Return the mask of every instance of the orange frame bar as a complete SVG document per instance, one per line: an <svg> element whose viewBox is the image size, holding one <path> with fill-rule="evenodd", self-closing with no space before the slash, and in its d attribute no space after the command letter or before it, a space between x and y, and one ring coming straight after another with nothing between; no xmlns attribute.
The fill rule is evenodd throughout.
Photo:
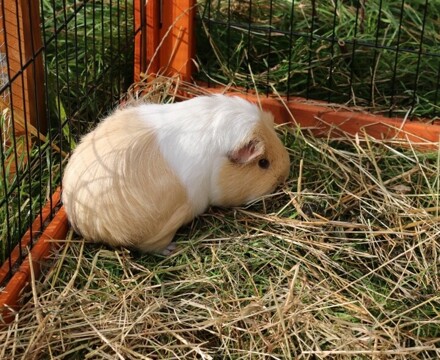
<svg viewBox="0 0 440 360"><path fill-rule="evenodd" d="M30 124L37 128L44 134L47 129L45 104L43 54L38 52L42 47L42 39L40 27L40 19L39 2L35 1L15 0L2 0L4 3L4 18L5 29L0 20L0 42L4 44L7 57L7 63L9 67L9 77L18 76L10 84L10 94L13 107L13 112ZM28 135L23 125L16 123L17 132ZM22 70L23 65L29 61L32 63L27 67Z"/></svg>
<svg viewBox="0 0 440 360"><path fill-rule="evenodd" d="M161 38L163 42L159 49L160 53L160 66L166 75L172 76L176 74L180 75L182 80L187 81L191 81L193 66L193 60L195 52L194 23L196 0L170 0L161 2L163 6L162 11Z"/></svg>
<svg viewBox="0 0 440 360"><path fill-rule="evenodd" d="M13 249L10 255L11 259L11 267L9 261L5 261L0 268L0 284L5 281L10 271L10 267L14 268L20 260L20 252L24 253L26 252L26 248L29 244L32 238L36 239L41 232L41 224L44 224L49 218L52 212L51 203L54 207L60 202L61 194L61 190L58 188L52 196L52 201L47 202L42 210L41 214L36 217L30 228L29 228L21 239L21 252L20 250L20 246L18 245Z"/></svg>
<svg viewBox="0 0 440 360"><path fill-rule="evenodd" d="M139 82L143 76L146 72L155 74L159 72L160 66L160 55L154 53L160 42L160 0L151 0L147 1L143 0L135 0L134 6L135 24L135 30L137 33L135 36L134 77L134 82Z"/></svg>
<svg viewBox="0 0 440 360"><path fill-rule="evenodd" d="M62 206L53 219L36 242L31 251L32 263L27 256L22 264L9 281L4 289L0 293L0 318L5 322L9 322L13 320L13 314L15 310L19 308L21 297L29 287L31 279L31 266L36 279L41 274L41 265L55 246L59 246L55 240L61 239L65 239L68 229L68 223L66 214ZM61 192L57 190L52 199L52 203L56 205ZM50 210L50 201L45 208Z"/></svg>
<svg viewBox="0 0 440 360"><path fill-rule="evenodd" d="M149 0L145 3L136 0L135 5L135 28L147 29L145 31L140 31L135 38L135 80L140 81L142 72L151 75L160 74L168 76L174 76L178 74L182 80L189 81L191 80L194 65L192 60L195 53L194 20L196 8L196 0ZM147 19L145 24L142 19Z"/></svg>

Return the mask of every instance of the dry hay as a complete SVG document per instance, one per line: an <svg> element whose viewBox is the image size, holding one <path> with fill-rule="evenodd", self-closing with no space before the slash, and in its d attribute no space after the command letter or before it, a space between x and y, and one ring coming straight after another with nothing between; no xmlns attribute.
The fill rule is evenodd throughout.
<svg viewBox="0 0 440 360"><path fill-rule="evenodd" d="M434 359L440 357L440 258L439 153L420 153L371 139L364 141L346 138L335 141L310 137L292 128L282 127L278 130L290 151L292 164L290 181L279 191L244 207L232 209L212 209L178 232L178 250L170 257L134 254L127 251L89 245L69 237L41 282L34 282L29 302L16 314L14 323L0 331L0 358L107 359L284 359L293 358L316 359ZM176 83L159 83L148 99L159 96L156 101L172 101Z"/></svg>

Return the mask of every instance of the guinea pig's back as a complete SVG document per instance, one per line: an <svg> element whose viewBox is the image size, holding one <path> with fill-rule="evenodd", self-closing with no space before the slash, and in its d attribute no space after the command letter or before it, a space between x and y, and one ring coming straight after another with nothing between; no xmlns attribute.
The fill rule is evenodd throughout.
<svg viewBox="0 0 440 360"><path fill-rule="evenodd" d="M168 230L172 232L183 223L190 220L192 215L188 202L186 190L162 155L158 146L155 131L149 124L141 107L134 107L117 111L100 123L96 129L84 137L75 150L65 170L63 180L63 203L72 226L87 239L107 243L113 246L132 246L139 247L139 243L149 251L160 250L168 244L160 244Z"/></svg>

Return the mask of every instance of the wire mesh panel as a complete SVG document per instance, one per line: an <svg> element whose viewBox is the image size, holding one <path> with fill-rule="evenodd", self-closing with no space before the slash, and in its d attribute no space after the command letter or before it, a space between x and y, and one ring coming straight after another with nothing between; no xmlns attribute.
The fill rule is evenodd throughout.
<svg viewBox="0 0 440 360"><path fill-rule="evenodd" d="M212 83L230 83L267 92L272 92L365 107L375 112L403 116L408 112L412 115L433 118L440 115L440 8L436 1L419 0L369 1L325 0L321 1L279 0L199 0L198 47L199 78Z"/></svg>
<svg viewBox="0 0 440 360"><path fill-rule="evenodd" d="M43 206L59 186L64 163L70 150L74 148L80 136L89 130L117 101L133 80L134 37L141 29L134 29L134 13L133 0L74 1L70 0L19 0L3 0L1 4L0 21L0 47L1 149L0 218L1 228L0 251L0 264L6 261L0 272L0 286L6 282L16 266L34 243L40 229L44 227ZM29 243L23 244L18 240L30 226ZM18 259L13 259L10 254L17 243L19 250Z"/></svg>

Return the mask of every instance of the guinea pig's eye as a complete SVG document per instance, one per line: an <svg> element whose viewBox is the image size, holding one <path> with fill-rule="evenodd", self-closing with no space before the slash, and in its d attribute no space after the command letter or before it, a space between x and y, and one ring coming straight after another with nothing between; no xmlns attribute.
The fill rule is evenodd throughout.
<svg viewBox="0 0 440 360"><path fill-rule="evenodd" d="M269 160L268 160L264 158L263 158L258 161L258 163L259 167L263 169L267 169L270 165L270 164Z"/></svg>

